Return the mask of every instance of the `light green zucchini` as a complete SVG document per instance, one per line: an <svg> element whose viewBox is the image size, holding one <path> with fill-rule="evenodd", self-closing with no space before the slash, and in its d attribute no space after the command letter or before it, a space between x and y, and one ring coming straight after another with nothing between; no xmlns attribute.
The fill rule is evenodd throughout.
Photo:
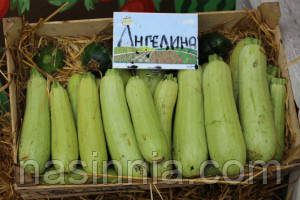
<svg viewBox="0 0 300 200"><path fill-rule="evenodd" d="M76 128L72 111L72 109L67 92L57 81L52 84L50 95L51 124L51 146L52 160L60 161L64 168L62 170L67 173L71 170L69 166L71 162L78 159L78 142L77 137ZM57 164L55 168L59 167Z"/></svg>
<svg viewBox="0 0 300 200"><path fill-rule="evenodd" d="M208 146L210 158L219 164L219 170L225 175L232 175L240 173L240 166L243 167L246 161L246 148L235 102L233 93L230 69L228 65L215 55L211 55L209 58L209 63L206 67L203 76L204 103L205 123ZM230 161L238 162L238 165Z"/></svg>
<svg viewBox="0 0 300 200"><path fill-rule="evenodd" d="M176 108L174 127L173 144L174 151L173 154L173 158L181 164L182 168L177 166L180 173L185 177L193 177L201 175L200 168L201 164L207 160L208 154L205 131L204 122L203 97L202 84L202 69L200 68L196 70L185 70L179 71L177 76L178 80L178 96Z"/></svg>
<svg viewBox="0 0 300 200"><path fill-rule="evenodd" d="M60 170L56 170L55 168L49 168L51 169L47 169L43 176L40 177L40 182L41 184L58 185L56 184L63 185L72 185L88 183L92 183L91 178L89 179L86 173L81 169L76 169L69 173L65 174L60 172Z"/></svg>
<svg viewBox="0 0 300 200"><path fill-rule="evenodd" d="M285 145L285 104L287 95L286 90L286 86L285 79L279 78L272 78L270 86L270 90L273 106L275 124L277 135L277 145L276 149L275 160L281 161L281 160L283 156Z"/></svg>
<svg viewBox="0 0 300 200"><path fill-rule="evenodd" d="M173 113L177 98L178 88L177 79L171 74L165 75L165 79L161 80L158 85L155 92L154 97L154 101L160 120L164 133L165 134L170 145L171 147L172 127L172 123Z"/></svg>
<svg viewBox="0 0 300 200"><path fill-rule="evenodd" d="M215 176L222 175L222 174L218 168L216 168L213 164L209 164L205 167L204 172L205 177L211 177Z"/></svg>
<svg viewBox="0 0 300 200"><path fill-rule="evenodd" d="M169 74L164 77L164 79L160 81L155 91L154 98L154 102L157 109L160 120L163 130L164 133L167 138L168 144L171 148L172 144L172 125L173 113L177 98L178 87L177 80L172 74ZM167 171L172 169L172 165L168 162L171 158L171 153L168 158L164 162L157 164L157 170L155 166L154 170L153 172L153 167L151 164L151 171L152 177L162 177L163 173ZM168 163L165 162L167 161Z"/></svg>
<svg viewBox="0 0 300 200"><path fill-rule="evenodd" d="M100 86L100 98L103 120L106 138L110 154L113 160L119 161L119 164L121 164L122 170L122 176L142 176L146 169L143 169L142 165L144 161L143 157L139 149L136 139L126 99L125 94L124 84L118 70L114 69L108 69L104 77L102 78ZM130 162L134 163L135 161L136 165L132 165L129 169ZM116 170L119 165L115 165Z"/></svg>
<svg viewBox="0 0 300 200"><path fill-rule="evenodd" d="M126 95L128 104L130 111L135 132L138 144L141 152L144 158L149 162L157 161L159 163L166 159L170 153L170 148L162 128L156 108L154 104L153 98L150 90L145 81L137 76L130 78L127 84L126 89Z"/></svg>
<svg viewBox="0 0 300 200"><path fill-rule="evenodd" d="M80 84L78 93L77 122L78 133L79 149L81 160L85 165L83 166L85 171L89 174L95 173L102 174L103 172L103 167L107 165L105 162L108 158L101 116L100 109L98 88L95 80L94 75L89 72L83 74Z"/></svg>
<svg viewBox="0 0 300 200"><path fill-rule="evenodd" d="M69 96L70 101L72 106L72 109L75 120L76 123L77 119L77 110L78 94L78 90L81 78L81 75L79 74L73 74L69 80L68 83L67 89Z"/></svg>
<svg viewBox="0 0 300 200"><path fill-rule="evenodd" d="M239 61L239 55L241 50L244 46L244 40L240 40L236 45L234 48L230 57L229 64L231 71L233 87L235 102L237 102L238 98L238 84L239 86L238 79L238 73L239 65L238 67Z"/></svg>
<svg viewBox="0 0 300 200"><path fill-rule="evenodd" d="M19 151L19 160L22 167L25 167L25 170L29 173L35 173L35 167L27 163L32 161L38 164L39 173L43 173L45 169L45 164L50 158L50 118L48 96L47 82L41 74L36 69L32 69L30 73L30 78L28 81L27 86L26 105L24 118L22 126L20 142Z"/></svg>
<svg viewBox="0 0 300 200"><path fill-rule="evenodd" d="M274 116L267 78L266 69L266 57L264 54L264 50L259 44L259 42L253 41L246 41L249 43L240 51L239 65L244 67L239 68L239 108L241 123L243 129L247 150L248 159L254 161L258 160L267 161L271 160L275 156L276 140L276 130L274 120Z"/></svg>
<svg viewBox="0 0 300 200"><path fill-rule="evenodd" d="M239 62L239 57L241 49L245 46L245 39L248 40L256 40L253 38L246 37L238 42L234 48L230 57L229 65L231 70L231 74L232 78L234 95L235 101L237 104L238 100L239 82L239 75L238 77L239 71L239 67L240 69Z"/></svg>

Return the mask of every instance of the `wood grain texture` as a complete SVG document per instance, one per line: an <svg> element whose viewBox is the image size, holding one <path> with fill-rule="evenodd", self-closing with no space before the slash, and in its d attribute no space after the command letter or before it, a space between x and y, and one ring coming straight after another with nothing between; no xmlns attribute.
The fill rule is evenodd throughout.
<svg viewBox="0 0 300 200"><path fill-rule="evenodd" d="M99 17L99 19L77 20L63 21L49 22L45 24L44 24L38 29L37 34L44 35L56 36L61 35L74 36L78 35L83 36L90 36L96 34L97 34L107 27L108 25L112 24L112 18L104 18L100 19Z"/></svg>
<svg viewBox="0 0 300 200"><path fill-rule="evenodd" d="M287 89L287 93L289 101L288 104L288 109L289 115L291 122L292 130L294 131L295 139L295 143L293 143L292 147L295 148L300 145L300 133L299 120L298 122L296 107L290 79L289 72L287 66L286 56L282 42L282 37L279 26L278 28L277 26L276 31L275 38L280 48L278 60L279 66L283 77L286 78L287 84L286 83Z"/></svg>
<svg viewBox="0 0 300 200"><path fill-rule="evenodd" d="M104 185L103 184L93 185L67 185L45 186L22 187L15 186L16 190L21 193L22 197L25 199L30 199L53 198L59 198L81 196L92 195L104 193L124 192L135 191L145 190L149 190L150 184L131 183L129 184L116 185L112 184ZM165 184L157 184L156 187L159 188L169 188L184 187L190 185L186 183L184 184L169 184L163 183Z"/></svg>
<svg viewBox="0 0 300 200"><path fill-rule="evenodd" d="M14 75L15 69L15 64L11 53L9 48L6 50L7 68L8 78L8 82L10 82L9 89L10 108L11 114L11 125L12 129L13 149L12 147L14 159L13 160L16 165L17 163L17 114L16 93L16 84ZM20 36L20 30L22 26L22 23L21 18L5 18L7 19L3 19L3 29L5 37L5 43L6 47L9 47L10 47L13 42Z"/></svg>

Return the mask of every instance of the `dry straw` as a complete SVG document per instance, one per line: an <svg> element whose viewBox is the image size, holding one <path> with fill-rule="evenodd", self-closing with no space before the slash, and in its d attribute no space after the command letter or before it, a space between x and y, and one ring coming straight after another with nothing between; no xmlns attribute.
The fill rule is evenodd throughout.
<svg viewBox="0 0 300 200"><path fill-rule="evenodd" d="M288 186L286 184L280 185L276 185L276 183L271 183L267 185L260 184L256 184L247 186L217 185L208 185L192 186L181 188L155 189L155 185L150 185L150 191L129 191L131 192L123 191L117 193L113 192L104 194L100 194L96 196L86 196L74 198L64 198L64 200L113 200L117 199L128 200L169 200L188 200L192 199L199 200L247 200L251 199L260 200L268 199L271 200L277 199L279 200L284 199L284 192L281 190Z"/></svg>
<svg viewBox="0 0 300 200"><path fill-rule="evenodd" d="M93 41L102 42L111 50L112 40L112 25L109 25L105 30L98 34L90 37L85 37L79 36L75 37L65 36L58 36L52 37L45 35L37 35L36 32L39 26L47 21L59 11L58 10L45 20L41 19L36 25L31 25L23 19L23 25L20 38L14 45L9 47L16 62L16 74L17 98L18 122L21 123L24 110L26 91L26 86L29 75L30 68L37 68L50 81L58 81L65 85L72 74L79 73L89 70L99 71L97 66L91 65L88 69L82 66L79 58L85 47ZM269 197L273 199L280 199L275 192L286 185L277 186L276 182L266 185L262 185L258 183L252 185L248 185L249 181L258 179L263 171L267 170L270 175L273 175L277 168L273 167L266 169L256 166L254 169L254 174L246 174L242 183L238 185L230 185L237 182L226 182L221 179L215 182L224 184L216 185L201 185L175 189L163 189L159 190L155 185L150 184L151 192L144 191L122 192L115 194L104 194L94 197L81 197L77 199L178 199L264 199ZM246 36L260 39L265 50L269 62L278 65L279 46L275 42L275 32L262 21L258 11L251 11L247 10L248 15L235 25L230 31L223 28L222 24L212 29L223 34L227 37L235 44ZM5 116L1 116L0 120L1 124L0 155L1 160L0 165L1 169L0 178L1 183L0 192L4 194L6 199L16 199L12 190L7 190L12 187L13 179L12 139L8 112ZM52 75L49 75L38 68L33 58L39 49L51 43L63 50L65 54L65 64L63 68ZM291 130L289 116L287 113L286 132L286 150L290 148L294 137ZM199 179L193 179L193 182L199 184L208 183L215 180L215 177L211 177L207 180ZM299 165L294 163L293 165L283 165L282 169L290 169ZM8 87L9 82L0 90L3 91ZM5 73L1 70L4 77L6 77ZM287 150L286 152L286 159L288 156ZM179 181L174 178L174 182Z"/></svg>
<svg viewBox="0 0 300 200"><path fill-rule="evenodd" d="M13 199L15 200L20 199L19 195L14 192L13 187L14 182L15 184L14 178L14 174L13 153L12 148L13 150L13 138L11 133L10 114L9 112L5 113L0 113L0 199L12 200ZM9 86L9 82L7 76L5 62L6 64L5 54L2 54L0 61L0 80L6 81L4 85L0 90L0 92L5 92L7 95L7 87Z"/></svg>

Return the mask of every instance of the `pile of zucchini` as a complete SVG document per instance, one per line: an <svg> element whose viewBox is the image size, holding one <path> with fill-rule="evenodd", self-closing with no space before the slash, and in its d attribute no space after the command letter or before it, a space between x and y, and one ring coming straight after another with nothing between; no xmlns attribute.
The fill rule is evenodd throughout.
<svg viewBox="0 0 300 200"><path fill-rule="evenodd" d="M174 177L174 167L179 174L189 178L198 177L204 173L211 175L221 174L226 175L235 175L243 171L247 161L267 162L274 159L280 161L284 151L286 87L284 79L278 77L277 67L267 65L267 60L259 40L252 38L245 38L238 43L233 51L228 65L216 54L209 56L207 65L194 70L185 70L162 73L148 70L137 70L135 76L127 70L108 69L101 80L96 79L92 73L75 74L70 78L66 90L59 82L53 82L49 92L47 88L47 81L36 69L32 69L27 88L26 109L22 126L19 150L19 161L28 173L44 173L47 167L67 174L71 177L75 170L84 170L88 175L109 173L137 177L147 176L167 178ZM37 162L38 168L27 163L32 160ZM213 160L212 164L207 165L207 160Z"/></svg>

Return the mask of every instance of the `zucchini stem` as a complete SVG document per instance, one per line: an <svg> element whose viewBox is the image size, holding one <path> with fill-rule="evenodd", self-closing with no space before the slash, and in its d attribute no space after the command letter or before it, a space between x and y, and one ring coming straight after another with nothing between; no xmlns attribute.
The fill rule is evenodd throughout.
<svg viewBox="0 0 300 200"><path fill-rule="evenodd" d="M222 57L221 57L216 54L209 55L209 59L208 57L209 62L218 61L223 61Z"/></svg>
<svg viewBox="0 0 300 200"><path fill-rule="evenodd" d="M254 44L261 45L261 40L255 38L247 37L244 39L245 45Z"/></svg>
<svg viewBox="0 0 300 200"><path fill-rule="evenodd" d="M164 77L165 80L171 80L177 82L177 78L172 75L174 74L166 74Z"/></svg>

